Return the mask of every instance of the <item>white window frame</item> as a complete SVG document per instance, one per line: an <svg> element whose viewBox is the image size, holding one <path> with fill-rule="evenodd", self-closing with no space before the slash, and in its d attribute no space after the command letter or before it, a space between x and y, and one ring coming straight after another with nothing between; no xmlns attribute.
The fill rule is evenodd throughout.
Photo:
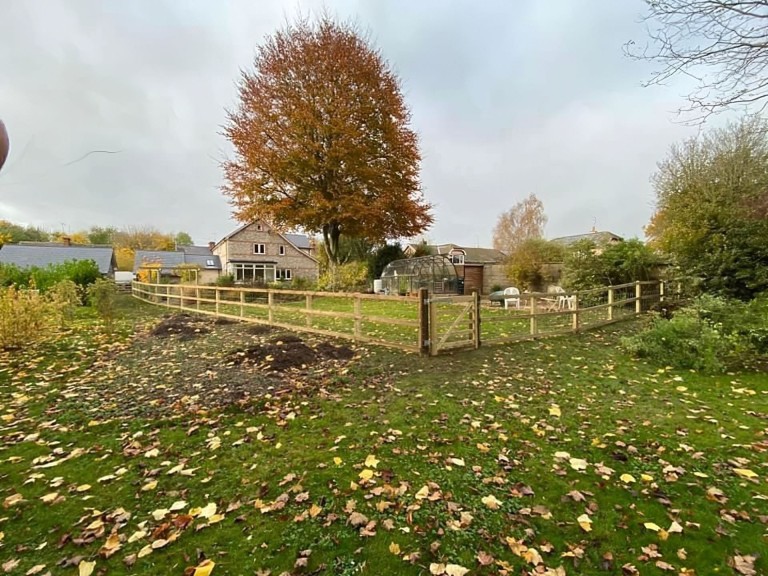
<svg viewBox="0 0 768 576"><path fill-rule="evenodd" d="M451 253L450 258L451 262L455 265L464 265L465 254L461 253Z"/></svg>
<svg viewBox="0 0 768 576"><path fill-rule="evenodd" d="M253 253L255 254L262 255L266 254L266 245L262 243L254 243L253 246Z"/></svg>
<svg viewBox="0 0 768 576"><path fill-rule="evenodd" d="M275 281L277 275L275 265L267 263L231 263L231 270L236 283L241 284L262 283L266 284Z"/></svg>
<svg viewBox="0 0 768 576"><path fill-rule="evenodd" d="M207 259L206 262L206 266L209 267L213 267L215 266L215 262L214 259Z"/></svg>
<svg viewBox="0 0 768 576"><path fill-rule="evenodd" d="M292 280L292 274L291 269L283 269L282 272L282 276L284 280Z"/></svg>
<svg viewBox="0 0 768 576"><path fill-rule="evenodd" d="M279 254L280 256L284 256L286 253L285 245L279 245Z"/></svg>

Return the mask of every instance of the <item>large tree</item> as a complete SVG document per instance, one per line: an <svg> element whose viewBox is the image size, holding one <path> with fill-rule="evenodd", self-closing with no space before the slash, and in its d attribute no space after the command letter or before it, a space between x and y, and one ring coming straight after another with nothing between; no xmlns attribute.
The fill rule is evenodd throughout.
<svg viewBox="0 0 768 576"><path fill-rule="evenodd" d="M239 106L229 111L224 133L234 146L235 158L223 164L227 183L224 189L239 220L266 219L278 227L299 227L311 233L322 233L324 247L331 263L339 263L339 240L342 235L374 242L418 234L431 224L430 206L422 197L419 178L420 156L416 134L410 127L410 113L404 102L398 78L383 57L354 27L323 17L316 21L300 20L269 37L258 47L252 70L243 71L239 86Z"/></svg>
<svg viewBox="0 0 768 576"><path fill-rule="evenodd" d="M688 95L689 105L683 110L697 112L700 120L712 113L729 108L757 104L761 110L768 104L768 0L646 0L648 11L645 18L651 39L650 45L629 43L628 51L631 56L661 64L648 83L662 84L674 76L684 76L697 81L697 87Z"/></svg>
<svg viewBox="0 0 768 576"><path fill-rule="evenodd" d="M657 200L656 211L645 231L654 245L670 255L685 273L700 277L707 289L742 298L748 298L768 288L768 125L763 119L750 118L692 139L672 148L667 159L661 162L654 178Z"/></svg>
<svg viewBox="0 0 768 576"><path fill-rule="evenodd" d="M510 209L500 215L493 231L493 247L509 255L515 252L517 248L527 240L531 239L542 238L544 233L544 228L548 219L544 211L543 203L537 197L532 192L528 197L518 202Z"/></svg>

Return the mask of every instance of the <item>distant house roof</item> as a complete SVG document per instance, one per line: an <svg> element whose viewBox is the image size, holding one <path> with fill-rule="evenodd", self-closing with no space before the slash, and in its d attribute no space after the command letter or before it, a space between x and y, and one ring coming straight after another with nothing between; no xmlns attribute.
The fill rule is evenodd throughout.
<svg viewBox="0 0 768 576"><path fill-rule="evenodd" d="M584 240L589 240L593 242L597 245L604 245L609 243L623 241L622 237L611 232L607 231L594 231L589 233L554 238L550 241L556 242L565 246L569 246L577 242Z"/></svg>
<svg viewBox="0 0 768 576"><path fill-rule="evenodd" d="M464 260L465 264L490 264L502 262L506 257L504 253L499 250L490 248L466 247L448 243L450 244L432 245L427 245L426 247L430 255L450 255L451 252L462 251L465 255ZM417 248L421 246L420 244L409 244L406 248L406 253L414 253Z"/></svg>
<svg viewBox="0 0 768 576"><path fill-rule="evenodd" d="M215 270L222 270L221 262L218 256L214 255L207 247L184 247L176 251L159 251L137 250L135 254L133 272L135 273L146 264L151 263L161 263L161 273L171 274L174 268L184 265L198 265L200 269Z"/></svg>
<svg viewBox="0 0 768 576"><path fill-rule="evenodd" d="M60 264L70 261L92 260L96 263L101 274L109 274L117 267L112 247L98 246L70 246L54 243L26 243L24 244L6 244L0 250L0 263L12 264L21 268L38 267L43 268L53 264Z"/></svg>
<svg viewBox="0 0 768 576"><path fill-rule="evenodd" d="M311 248L310 238L304 234L290 233L283 233L282 236L291 243L298 248L307 250Z"/></svg>

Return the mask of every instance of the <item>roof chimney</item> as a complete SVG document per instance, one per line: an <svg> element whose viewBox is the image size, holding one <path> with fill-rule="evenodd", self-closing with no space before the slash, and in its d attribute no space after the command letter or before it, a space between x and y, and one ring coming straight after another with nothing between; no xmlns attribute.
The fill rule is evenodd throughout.
<svg viewBox="0 0 768 576"><path fill-rule="evenodd" d="M212 252L216 244L215 242L211 241L209 241L208 246L209 250Z"/></svg>

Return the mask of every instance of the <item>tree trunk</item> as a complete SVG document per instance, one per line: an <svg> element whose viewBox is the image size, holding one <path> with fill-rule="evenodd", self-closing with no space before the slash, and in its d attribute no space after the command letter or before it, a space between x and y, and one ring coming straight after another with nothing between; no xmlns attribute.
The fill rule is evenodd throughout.
<svg viewBox="0 0 768 576"><path fill-rule="evenodd" d="M339 223L332 222L323 226L323 230L324 248L330 265L336 267L339 263L339 240L341 233Z"/></svg>

